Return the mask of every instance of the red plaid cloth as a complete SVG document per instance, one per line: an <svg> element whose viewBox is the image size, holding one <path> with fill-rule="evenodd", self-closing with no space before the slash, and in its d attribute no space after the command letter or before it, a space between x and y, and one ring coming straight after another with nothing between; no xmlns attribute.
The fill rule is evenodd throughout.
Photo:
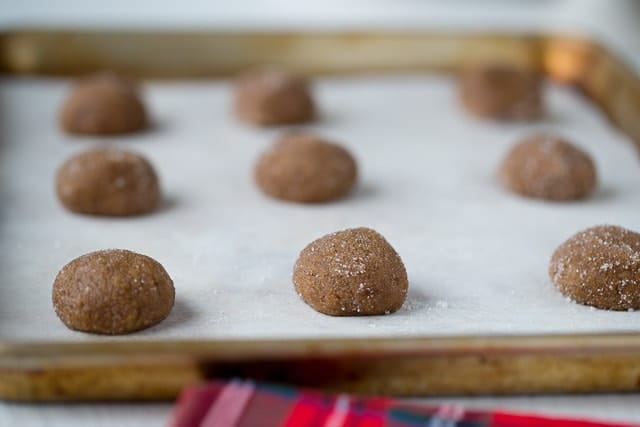
<svg viewBox="0 0 640 427"><path fill-rule="evenodd" d="M427 405L411 404L384 397L360 397L343 394L334 395L279 386L242 381L231 381L192 386L183 390L172 414L171 427L381 427L413 427L417 426L448 427L611 427L630 427L630 424L612 424L578 420L558 419L499 411L468 411L456 405Z"/></svg>

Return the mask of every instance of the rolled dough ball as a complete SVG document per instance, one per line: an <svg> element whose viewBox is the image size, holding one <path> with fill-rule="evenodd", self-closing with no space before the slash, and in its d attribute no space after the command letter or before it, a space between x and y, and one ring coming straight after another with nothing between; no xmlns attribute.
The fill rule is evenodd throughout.
<svg viewBox="0 0 640 427"><path fill-rule="evenodd" d="M301 133L289 133L280 138L270 149L261 155L256 164L254 173L255 181L264 193L276 198L296 202L323 202L333 200L345 196L354 186L357 176L357 168L355 160L346 149L338 145L331 143L313 135Z"/></svg>
<svg viewBox="0 0 640 427"><path fill-rule="evenodd" d="M63 267L56 277L53 287L52 299L56 313L65 325L71 329L100 334L126 334L155 325L167 317L173 307L175 294L173 282L161 264L150 257L125 250L114 249L92 252L75 259Z"/></svg>
<svg viewBox="0 0 640 427"><path fill-rule="evenodd" d="M542 116L543 108L540 78L536 73L504 65L491 65L468 68L461 74L459 84L459 95L462 105L472 114L480 117L511 120L527 120L536 119Z"/></svg>
<svg viewBox="0 0 640 427"><path fill-rule="evenodd" d="M406 299L408 288L408 280L406 270L398 254L382 235L369 228L354 228L330 234L314 241L302 250L294 266L293 281L296 290L303 300L314 309L322 313L335 316L374 315L388 314L399 309Z"/></svg>
<svg viewBox="0 0 640 427"><path fill-rule="evenodd" d="M499 177L503 185L511 191L525 196L556 201L571 200L584 198L592 193L596 186L597 176L594 163L588 154L577 147L556 136L535 135L522 141L514 146L503 160L499 170Z"/></svg>
<svg viewBox="0 0 640 427"><path fill-rule="evenodd" d="M111 72L102 72L91 75L80 80L74 85L69 96L63 104L60 115L60 124L65 131L72 134L101 135L108 135L132 133L146 128L148 123L146 111L135 86L129 81Z"/></svg>
<svg viewBox="0 0 640 427"><path fill-rule="evenodd" d="M59 168L56 178L56 189L59 200L69 210L77 213L110 216L128 216L149 213L159 206L161 199L159 181L152 165L143 157L133 152L112 148L106 149L95 149L82 152L71 157Z"/></svg>
<svg viewBox="0 0 640 427"><path fill-rule="evenodd" d="M574 235L556 249L550 261L549 274L553 282L563 294L578 303L611 310L640 310L640 234L617 226L601 225L584 230Z"/></svg>
<svg viewBox="0 0 640 427"><path fill-rule="evenodd" d="M269 69L265 70L250 72L240 77L235 84L234 94L235 98L234 103L235 112L241 120L258 125L269 125L303 123L313 119L315 112L314 104L309 86L306 80L289 74L280 70Z"/></svg>

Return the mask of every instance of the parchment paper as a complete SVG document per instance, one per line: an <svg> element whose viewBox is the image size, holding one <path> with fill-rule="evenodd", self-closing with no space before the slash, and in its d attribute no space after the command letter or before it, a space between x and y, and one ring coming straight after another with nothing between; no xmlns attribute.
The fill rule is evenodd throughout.
<svg viewBox="0 0 640 427"><path fill-rule="evenodd" d="M361 174L358 189L347 199L324 205L296 205L266 198L252 183L252 166L257 156L283 129L256 129L237 122L230 113L230 85L229 81L157 82L145 84L145 96L156 124L151 131L136 136L108 139L65 136L56 125L57 110L69 87L66 80L5 78L0 85L0 337L5 339L62 340L157 338L264 338L450 335L640 331L640 313L602 311L571 303L555 290L547 275L548 260L555 247L579 229L606 222L640 230L640 163L632 144L586 101L566 88L549 85L546 90L549 114L542 122L531 124L494 123L467 118L456 103L455 82L446 76L360 76L320 79L314 87L323 116L310 129L346 145L358 158ZM104 248L124 248L150 255L162 263L175 281L177 300L171 315L160 325L132 335L112 338L69 331L57 318L51 304L51 288L55 275L64 264L83 253ZM410 281L409 299L400 311L389 316L334 318L319 314L303 303L292 289L291 270L299 251L310 241L332 231L360 225L378 229L404 259ZM165 206L152 216L110 219L74 215L61 208L53 189L55 169L72 153L100 144L108 144L140 151L158 167L166 197ZM600 174L600 188L589 201L569 203L547 203L518 197L503 191L495 180L495 168L510 145L528 133L542 130L559 132L593 154Z"/></svg>

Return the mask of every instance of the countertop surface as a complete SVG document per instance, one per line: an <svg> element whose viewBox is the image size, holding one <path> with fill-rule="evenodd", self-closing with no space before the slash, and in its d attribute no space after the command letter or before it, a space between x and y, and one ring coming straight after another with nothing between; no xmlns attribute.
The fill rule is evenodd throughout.
<svg viewBox="0 0 640 427"><path fill-rule="evenodd" d="M169 418L172 405L168 403L112 403L90 404L52 404L38 405L5 403L0 406L0 425L28 427L42 426L53 427L107 426L130 427L164 426ZM461 404L471 408L483 408L488 409L499 408L517 411L530 411L545 414L549 416L564 416L640 424L640 395L635 394L621 395L554 396L485 397L471 398L437 398L425 400L431 404L443 402Z"/></svg>

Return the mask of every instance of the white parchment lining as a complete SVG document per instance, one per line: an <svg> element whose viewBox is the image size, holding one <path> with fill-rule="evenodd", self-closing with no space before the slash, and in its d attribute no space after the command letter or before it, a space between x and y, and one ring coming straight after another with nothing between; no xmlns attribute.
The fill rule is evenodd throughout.
<svg viewBox="0 0 640 427"><path fill-rule="evenodd" d="M252 166L257 156L283 129L255 129L237 122L229 112L230 83L226 81L156 82L145 85L145 97L156 123L153 130L137 136L113 139L69 137L57 130L57 110L68 89L68 80L4 78L0 85L0 339L59 340L158 338L274 338L505 334L640 331L640 313L598 311L569 302L552 287L547 274L548 260L555 247L576 231L595 224L610 223L640 230L640 164L631 143L585 100L565 87L547 86L548 116L537 124L501 124L470 119L457 107L454 82L446 76L384 76L320 79L314 86L323 117L308 128L346 145L358 158L361 173L358 189L347 199L324 205L298 205L272 200L259 193L252 180ZM71 259L91 250L118 247L145 253L160 261L174 279L178 299L170 316L160 325L139 333L119 338L98 337L68 330L56 317L51 304L51 285L58 270ZM411 281L408 301L400 311L390 316L334 318L317 313L300 301L291 284L291 269L299 251L310 241L326 233L354 226L369 226L383 233L403 258ZM74 215L61 208L52 189L55 170L70 154L101 143L133 149L146 155L158 169L166 196L165 207L154 215L128 219L106 219ZM504 192L495 181L495 168L510 145L527 133L540 130L557 131L592 153L599 169L600 187L592 198L584 202L554 204L520 198Z"/></svg>

